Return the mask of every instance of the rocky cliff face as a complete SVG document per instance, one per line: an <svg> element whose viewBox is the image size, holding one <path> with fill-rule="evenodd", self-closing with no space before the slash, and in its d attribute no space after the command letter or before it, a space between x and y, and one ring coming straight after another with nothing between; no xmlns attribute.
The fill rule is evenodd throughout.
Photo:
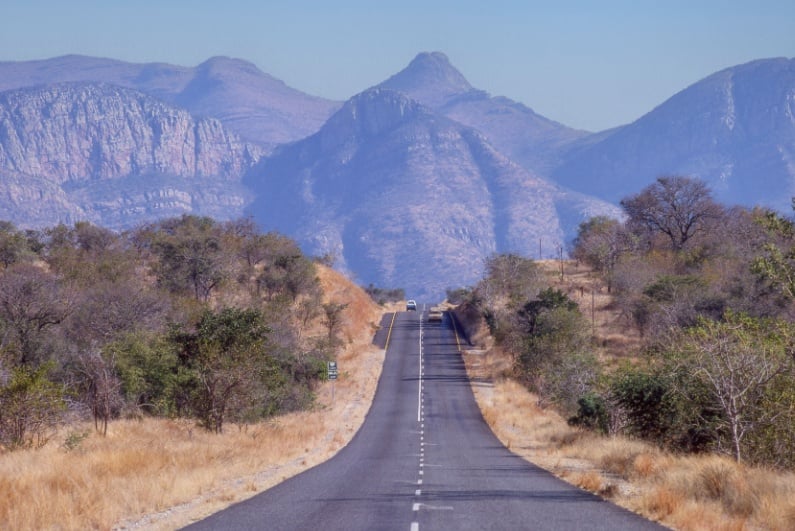
<svg viewBox="0 0 795 531"><path fill-rule="evenodd" d="M208 201L238 205L223 218L240 214L246 193L239 183L242 175L258 160L262 150L256 146L242 142L215 119L195 119L186 111L175 108L136 91L105 84L65 84L0 93L0 182L9 201L30 211L51 202L63 208L52 208L52 217L47 219L45 207L35 218L51 223L63 221L64 210L71 211L66 220L85 218L116 228L149 217L164 206L176 213L202 210L201 205ZM131 188L140 188L149 184L148 192L128 200L126 221L114 214L111 222L101 214L130 194ZM199 197L194 191L208 188L206 183L227 181L231 199ZM38 196L45 201L41 205L26 205ZM22 189L29 184L38 193ZM92 197L96 202L82 203Z"/></svg>
<svg viewBox="0 0 795 531"><path fill-rule="evenodd" d="M160 173L186 177L220 176L235 179L259 157L259 150L238 140L236 136L228 133L216 119L194 120L188 112L168 106L141 93L109 85L78 84L49 86L41 89L12 91L0 94L0 167L26 174L48 178L58 183L110 179L135 174Z"/></svg>
<svg viewBox="0 0 795 531"><path fill-rule="evenodd" d="M214 57L195 67L186 67L160 63L137 64L108 59L72 55L38 61L16 62L0 62L0 91L71 82L104 83L136 90L168 104L185 109L195 116L218 118L226 128L246 140L269 150L278 144L301 139L317 131L333 112L339 108L339 103L303 93L286 85L281 81L259 70L255 65L242 60L223 57Z"/></svg>

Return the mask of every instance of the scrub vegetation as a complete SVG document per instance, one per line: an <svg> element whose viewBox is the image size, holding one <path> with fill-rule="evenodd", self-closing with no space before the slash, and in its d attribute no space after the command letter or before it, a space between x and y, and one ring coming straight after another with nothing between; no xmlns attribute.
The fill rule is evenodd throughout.
<svg viewBox="0 0 795 531"><path fill-rule="evenodd" d="M381 311L366 292L385 303L402 297L401 290L359 289L323 265L302 255L293 241L274 233L262 234L247 220L223 223L185 215L119 234L85 223L31 232L0 223L0 496L0 522L13 529L175 528L251 495L329 457L353 436L372 398L384 355L369 345ZM451 290L448 298L473 345L465 357L483 415L507 447L578 485L677 529L795 528L795 305L795 222L777 212L728 208L714 202L708 189L693 179L669 177L622 201L624 221L596 218L582 223L568 262L535 262L516 255L495 255L486 262L484 279L472 288ZM329 360L339 361L340 379L326 383L324 368Z"/></svg>
<svg viewBox="0 0 795 531"><path fill-rule="evenodd" d="M172 528L250 495L328 457L346 443L360 423L373 392L382 357L370 347L376 321L383 310L361 289L301 253L294 242L278 234L260 234L248 220L224 223L186 215L119 234L85 223L39 231L22 231L7 223L0 227L0 465L0 523L12 529L102 529L130 525L148 514L147 527ZM333 400L324 371L328 360L337 360L341 369Z"/></svg>
<svg viewBox="0 0 795 531"><path fill-rule="evenodd" d="M484 279L460 298L457 314L470 337L486 351L467 355L469 367L498 383L490 390L478 389L484 415L511 448L545 448L560 461L581 460L589 464L562 468L546 459L548 467L586 488L623 501L631 508L680 529L792 528L795 524L795 477L795 327L794 323L795 225L790 218L769 210L728 208L713 201L709 190L697 179L665 177L621 203L627 217L622 221L596 217L583 223L571 250L574 262L539 263L512 255L493 256L487 263ZM621 494L620 485L642 485L642 489ZM507 421L499 411L509 411L517 417ZM536 450L532 460L546 460Z"/></svg>

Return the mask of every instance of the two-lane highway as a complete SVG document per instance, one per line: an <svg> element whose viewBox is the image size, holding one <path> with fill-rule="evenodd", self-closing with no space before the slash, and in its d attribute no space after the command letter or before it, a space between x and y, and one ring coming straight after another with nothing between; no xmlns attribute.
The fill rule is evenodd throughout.
<svg viewBox="0 0 795 531"><path fill-rule="evenodd" d="M386 322L391 324L384 366L372 406L358 434L334 458L248 500L193 525L189 529L368 530L555 529L661 529L657 525L573 487L517 457L499 443L481 417L470 388L449 315L441 322L428 323L422 312L400 312Z"/></svg>
<svg viewBox="0 0 795 531"><path fill-rule="evenodd" d="M441 324L426 324L424 328L423 411L424 439L421 443L424 452L422 489L417 497L418 511L415 521L418 529L473 530L493 529L574 530L662 529L657 525L585 491L575 488L508 451L493 434L483 419L473 396L449 314Z"/></svg>

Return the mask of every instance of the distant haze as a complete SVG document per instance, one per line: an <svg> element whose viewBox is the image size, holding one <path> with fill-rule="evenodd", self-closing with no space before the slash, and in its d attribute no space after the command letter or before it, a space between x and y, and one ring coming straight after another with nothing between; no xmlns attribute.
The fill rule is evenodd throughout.
<svg viewBox="0 0 795 531"><path fill-rule="evenodd" d="M633 123L598 133L586 133L549 119L511 98L492 96L472 85L441 51L419 53L404 69L342 103L310 96L292 88L246 61L214 56L194 68L158 63L143 64L73 55L48 60L0 63L0 217L29 228L86 220L111 228L133 227L139 223L187 213L227 220L250 215L263 229L282 231L313 256L333 256L337 267L352 273L360 283L403 288L420 300L438 300L448 287L472 285L480 276L485 259L495 252L542 258L568 244L582 221L597 215L620 217L615 202L643 188L660 175L686 175L704 179L723 203L788 209L795 185L795 59L760 59L716 72L668 98Z"/></svg>
<svg viewBox="0 0 795 531"><path fill-rule="evenodd" d="M0 61L43 59L74 53L143 63L158 62L196 66L207 58L220 55L245 59L303 92L341 102L392 75L422 50L443 50L474 86L520 101L538 113L573 128L597 131L632 122L674 93L723 68L761 58L795 56L792 22L795 18L795 3L790 0L719 0L651 2L615 1L568 1L564 2L500 1L487 3L464 0L421 1L411 0L386 5L361 0L268 2L232 0L222 3L187 0L123 2L32 0L4 0L0 16Z"/></svg>

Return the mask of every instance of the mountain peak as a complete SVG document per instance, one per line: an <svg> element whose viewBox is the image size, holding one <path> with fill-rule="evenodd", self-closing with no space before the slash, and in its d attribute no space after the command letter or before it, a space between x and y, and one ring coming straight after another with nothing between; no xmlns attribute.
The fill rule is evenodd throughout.
<svg viewBox="0 0 795 531"><path fill-rule="evenodd" d="M260 74L263 73L252 63L242 59L225 56L213 56L203 62L195 68L200 71L219 70L231 70L236 69L253 72Z"/></svg>
<svg viewBox="0 0 795 531"><path fill-rule="evenodd" d="M474 89L465 78L450 62L447 56L441 52L424 52L417 55L406 68L383 82L378 86L400 92L429 106L434 107L441 106L453 97L469 92Z"/></svg>
<svg viewBox="0 0 795 531"><path fill-rule="evenodd" d="M349 138L369 137L380 134L396 127L400 124L429 112L419 103L403 94L380 87L373 87L349 99L326 123L321 129L319 133L324 145L337 145L341 139Z"/></svg>
<svg viewBox="0 0 795 531"><path fill-rule="evenodd" d="M412 60L407 69L413 69L428 68L442 70L451 70L460 76L460 74L451 64L447 55L442 52L435 51L433 52L421 52Z"/></svg>

